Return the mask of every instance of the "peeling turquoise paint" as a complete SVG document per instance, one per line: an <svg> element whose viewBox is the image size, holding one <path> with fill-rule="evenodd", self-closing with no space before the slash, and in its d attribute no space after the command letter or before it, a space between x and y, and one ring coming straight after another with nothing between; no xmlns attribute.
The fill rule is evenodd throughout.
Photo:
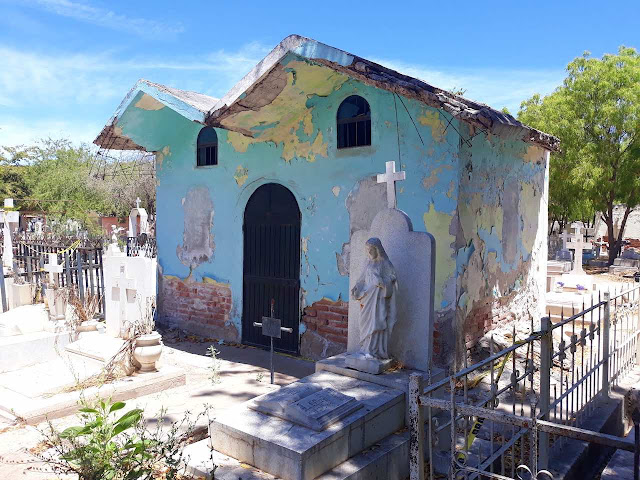
<svg viewBox="0 0 640 480"><path fill-rule="evenodd" d="M171 153L158 161L157 220L158 257L164 274L201 281L205 276L230 285L234 304L231 321L241 332L242 298L242 229L244 210L250 196L260 186L268 182L281 183L293 192L302 214L301 284L307 306L325 297L333 300L348 299L348 278L338 272L336 257L349 240L349 213L345 202L360 180L383 172L386 161L400 159L401 168L406 171L406 180L398 184L398 205L411 219L416 230L426 229L436 237L436 302L442 312L471 305L478 298L466 292L464 282L456 279L468 274L471 260L481 254L481 264L488 268L488 252L494 252L500 272L513 274L531 254L523 238L516 238L515 261L505 260L505 240L502 230L492 225L478 225L472 211L462 213L461 205L476 206L478 196L493 209L488 222L497 223L508 206L502 205L505 181L513 181L517 185L538 182L541 174L544 183L544 166L522 160L528 145L515 138L491 139L480 133L466 146L457 133L465 130L457 119L450 120L454 128L446 128L448 115L411 99L401 98L410 115L392 94L347 77L337 82L338 88L322 95L307 91L297 106L304 115L298 120L283 122L294 127L278 136L280 141L266 140L283 125L267 105L259 109L266 119L249 126L255 137L246 143L247 138L218 127L219 166L200 168L195 167L195 147L203 116L144 86L118 110L117 125L125 136L150 151L160 151L167 147ZM183 200L188 190L202 185L210 191L214 207L212 232L215 239L215 250L211 259L191 270L180 262L176 255L176 246L182 244ZM372 113L372 146L337 150L335 120L338 107L345 98L354 94L361 95L369 102ZM326 50L315 43L301 45L296 52L307 57L327 59L345 66L351 64L353 57ZM291 53L281 60L280 66L296 77L296 86L314 83L303 66L312 63ZM144 91L172 108L145 110L134 107ZM315 142L315 149L326 149L327 156L317 155L312 159L300 152ZM468 237L457 247L458 219ZM234 177L239 166L247 177L240 186ZM323 66L335 81L338 73ZM415 120L423 116L429 117L424 124ZM528 212L523 222L532 221ZM294 148L287 141L299 143Z"/></svg>

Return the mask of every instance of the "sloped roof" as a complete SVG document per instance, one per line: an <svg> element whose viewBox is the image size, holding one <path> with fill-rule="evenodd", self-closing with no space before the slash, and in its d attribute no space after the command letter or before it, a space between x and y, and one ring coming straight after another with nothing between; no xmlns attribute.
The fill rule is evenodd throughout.
<svg viewBox="0 0 640 480"><path fill-rule="evenodd" d="M137 96L141 92L149 95L158 101L191 120L203 123L210 109L220 100L197 92L178 89L149 81L141 78L128 93L104 128L94 141L95 144L104 148L118 150L144 150L144 148L136 144L128 138L120 133L116 127L117 120Z"/></svg>
<svg viewBox="0 0 640 480"><path fill-rule="evenodd" d="M134 87L109 123L94 143L106 147L106 134L114 135L113 127L118 115L124 110L123 106L136 87L147 86L151 96L165 95L158 99L172 108L171 97L184 105L189 105L204 115L184 115L192 120L208 125L225 128L222 124L223 119L242 111L257 109L273 100L281 84L276 67L280 60L288 54L292 53L345 74L366 84L417 100L427 105L446 111L454 117L482 130L489 131L497 135L514 134L526 142L536 144L552 151L558 150L559 140L553 136L523 124L512 116L482 104L433 86L419 79L408 76L363 58L303 36L290 35L281 42L225 95L219 100L194 92L188 92L142 80ZM129 140L123 137L121 141L114 142L125 148Z"/></svg>

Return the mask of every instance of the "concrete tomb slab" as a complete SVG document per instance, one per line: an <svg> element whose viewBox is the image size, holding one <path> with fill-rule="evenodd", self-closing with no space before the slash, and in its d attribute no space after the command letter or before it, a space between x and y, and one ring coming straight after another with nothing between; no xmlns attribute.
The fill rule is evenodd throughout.
<svg viewBox="0 0 640 480"><path fill-rule="evenodd" d="M223 411L210 423L209 432L212 449L286 480L311 480L328 471L405 426L405 407L404 392L329 372L319 372L299 380L298 384L308 384L313 386L297 391L307 393L321 387L316 394L330 388L354 399L362 406L320 432L272 415L267 415L249 408L250 401Z"/></svg>
<svg viewBox="0 0 640 480"><path fill-rule="evenodd" d="M113 337L101 332L96 331L84 333L80 339L66 346L66 351L106 363L110 361L117 353L121 351L126 341L120 338Z"/></svg>
<svg viewBox="0 0 640 480"><path fill-rule="evenodd" d="M362 404L352 397L341 393L331 388L324 388L318 384L296 382L277 391L266 394L249 401L247 406L252 409L268 415L272 415L319 432L324 430L330 425L361 408Z"/></svg>

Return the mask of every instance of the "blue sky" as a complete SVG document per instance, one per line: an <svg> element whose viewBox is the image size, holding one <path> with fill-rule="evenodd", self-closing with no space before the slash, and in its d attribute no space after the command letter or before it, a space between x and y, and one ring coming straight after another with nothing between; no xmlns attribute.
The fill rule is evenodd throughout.
<svg viewBox="0 0 640 480"><path fill-rule="evenodd" d="M66 137L76 142L92 142L138 77L220 97L282 39L292 33L304 35L380 63L443 88L464 88L466 97L516 112L520 102L537 92L547 94L563 81L566 64L587 49L596 56L615 51L620 44L640 48L640 3L636 0L613 2L577 1L525 1L451 2L407 1L399 2L355 1L289 2L267 1L190 0L184 2L160 0L115 1L93 0L0 0L0 145L25 144L42 137Z"/></svg>

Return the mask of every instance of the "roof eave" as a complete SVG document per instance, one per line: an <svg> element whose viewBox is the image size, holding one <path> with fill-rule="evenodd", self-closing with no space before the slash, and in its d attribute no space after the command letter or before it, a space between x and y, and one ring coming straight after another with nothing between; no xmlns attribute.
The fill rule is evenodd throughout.
<svg viewBox="0 0 640 480"><path fill-rule="evenodd" d="M551 151L557 151L559 147L559 139L521 123L512 116L494 109L484 104L475 102L433 86L419 79L408 76L363 58L299 35L290 35L279 44L222 98L210 110L205 120L205 124L221 127L222 120L235 112L234 105L241 101L244 93L264 80L285 55L292 53L321 64L354 78L366 84L417 100L425 104L445 111L458 119L483 130L491 131L495 125L504 125L520 129L523 141L535 144Z"/></svg>

